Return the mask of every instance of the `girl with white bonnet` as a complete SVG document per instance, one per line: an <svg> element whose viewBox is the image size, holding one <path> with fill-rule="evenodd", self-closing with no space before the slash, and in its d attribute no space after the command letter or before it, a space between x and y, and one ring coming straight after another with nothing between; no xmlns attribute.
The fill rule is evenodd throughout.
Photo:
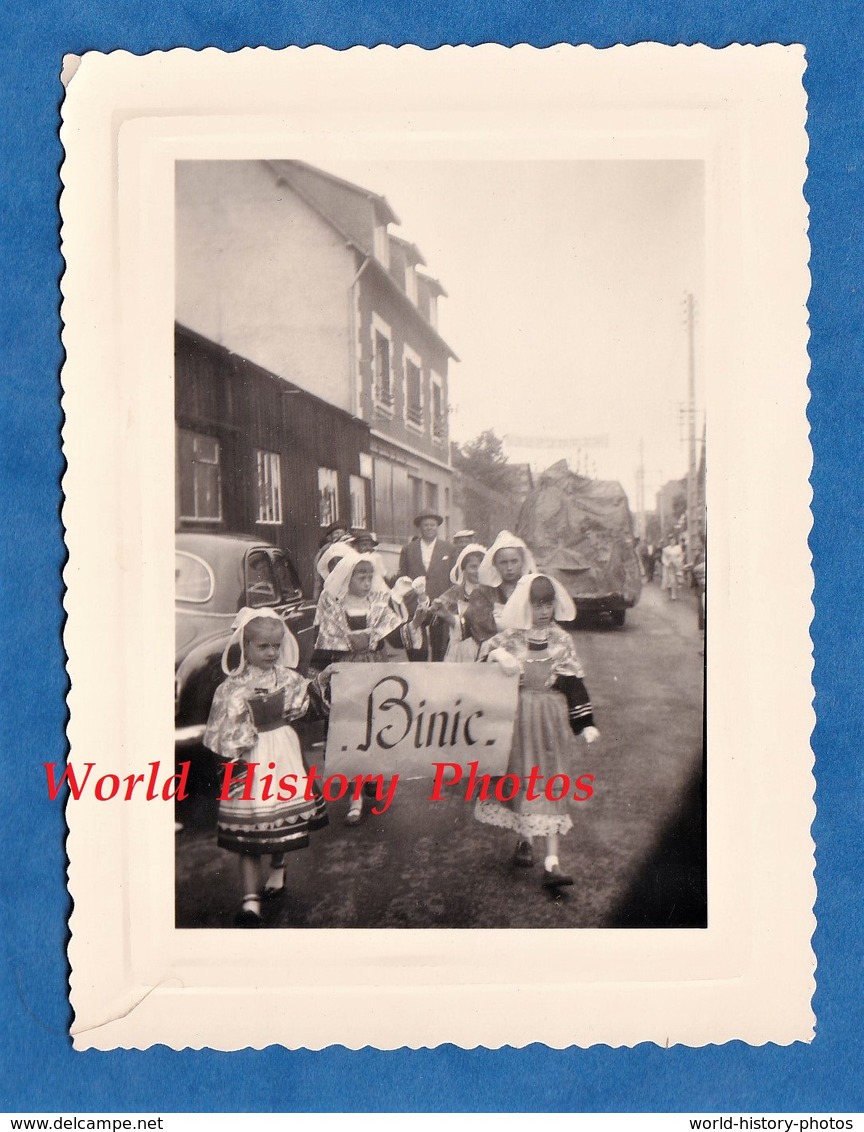
<svg viewBox="0 0 864 1132"><path fill-rule="evenodd" d="M500 617L505 605L514 592L517 582L522 575L536 570L535 558L523 540L507 530L502 530L481 559L478 575L478 585L469 597L465 620L469 633L479 645L495 634L501 626Z"/></svg>
<svg viewBox="0 0 864 1132"><path fill-rule="evenodd" d="M573 883L572 877L561 871L559 860L559 836L572 828L569 797L556 801L547 797L542 785L557 774L577 779L580 760L577 735L590 744L599 737L581 665L570 634L555 622L575 620L576 611L572 600L556 579L535 572L522 575L500 616L502 630L482 644L479 659L495 662L521 682L508 773L522 779L522 786L509 802L478 801L475 811L477 820L514 831L518 837L513 864L522 867L533 866L532 837L543 836L546 848L542 886L555 890ZM541 785L532 791L526 782L536 767Z"/></svg>
<svg viewBox="0 0 864 1132"><path fill-rule="evenodd" d="M308 847L310 832L328 824L324 800L315 789L306 800L307 780L299 739L290 723L308 715L314 717L326 713L320 677L311 682L294 671L300 656L296 640L273 609L242 608L232 624L233 634L222 655L222 667L227 677L216 690L202 743L231 765L227 798L220 800L217 818L218 846L238 854L243 895L234 925L245 928L262 927L262 900L284 895L284 853ZM266 792L262 778L270 774L275 785L286 775L297 791L289 801L280 801L276 795L289 793L277 787ZM263 869L266 856L270 867L265 880Z"/></svg>
<svg viewBox="0 0 864 1132"><path fill-rule="evenodd" d="M477 588L480 565L487 548L475 541L464 545L450 573L451 587L432 602L429 608L450 626L450 634L447 650L443 658L445 662L456 663L472 662L476 660L480 644L472 636L465 619L470 595Z"/></svg>
<svg viewBox="0 0 864 1132"><path fill-rule="evenodd" d="M407 623L408 613L402 599L411 584L409 579L399 579L391 592L384 579L377 554L360 554L345 544L339 544L338 561L327 563L332 567L326 575L314 620L317 634L310 667L319 670L334 662L366 663L386 660L383 640Z"/></svg>
<svg viewBox="0 0 864 1132"><path fill-rule="evenodd" d="M412 583L408 578L399 579L391 592L383 578L377 555L359 554L349 546L326 578L314 619L318 633L309 668L322 670L335 663L373 663L388 660L383 644L389 636L392 642L396 633L401 646L411 642L411 629L408 623L408 612L402 600ZM351 801L345 820L349 826L360 823L363 810L363 794ZM374 787L366 785L367 795L374 795Z"/></svg>
<svg viewBox="0 0 864 1132"><path fill-rule="evenodd" d="M336 566L343 556L359 553L346 541L337 541L324 547L320 553L316 563L316 568L322 587L327 578ZM320 598L320 589L318 595Z"/></svg>

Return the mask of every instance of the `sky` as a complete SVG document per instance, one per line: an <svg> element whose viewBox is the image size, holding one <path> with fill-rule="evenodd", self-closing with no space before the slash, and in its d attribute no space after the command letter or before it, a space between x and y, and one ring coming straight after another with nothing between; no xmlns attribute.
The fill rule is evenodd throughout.
<svg viewBox="0 0 864 1132"><path fill-rule="evenodd" d="M390 230L417 245L427 262L425 271L440 280L449 295L439 300L439 331L460 358L450 366L451 438L463 443L489 428L505 438L507 456L541 470L565 455L573 468L589 460L598 478L621 481L635 510L640 443L644 446L646 508L653 509L654 492L665 481L687 475L685 410L688 393L688 343L684 295L693 293L697 315L695 333L697 438L702 426L700 303L704 287L704 186L700 161L455 161L329 162L326 169L386 197L401 221ZM580 444L581 439L605 438L606 447Z"/></svg>

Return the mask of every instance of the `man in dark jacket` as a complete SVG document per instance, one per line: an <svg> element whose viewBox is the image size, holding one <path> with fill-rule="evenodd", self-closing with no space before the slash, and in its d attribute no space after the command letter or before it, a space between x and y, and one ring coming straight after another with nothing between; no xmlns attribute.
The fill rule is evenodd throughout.
<svg viewBox="0 0 864 1132"><path fill-rule="evenodd" d="M401 551L399 573L414 579L426 577L426 596L431 602L451 586L450 572L455 562L455 552L450 543L438 537L438 530L443 521L443 517L431 511L423 511L414 520L414 526L420 531L420 537L409 542ZM432 617L429 626L430 653L429 660L442 661L449 637L449 626L443 620Z"/></svg>

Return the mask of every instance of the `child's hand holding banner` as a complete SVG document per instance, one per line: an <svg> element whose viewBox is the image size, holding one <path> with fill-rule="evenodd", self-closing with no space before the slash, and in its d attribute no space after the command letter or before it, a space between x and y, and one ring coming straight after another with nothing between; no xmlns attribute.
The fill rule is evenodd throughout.
<svg viewBox="0 0 864 1132"><path fill-rule="evenodd" d="M400 775L404 777L435 777L437 763L478 764L477 773L501 775L506 772L512 737L519 682L503 674L496 666L435 663L387 664L347 664L334 666L331 690L332 707L326 753L327 773Z"/></svg>

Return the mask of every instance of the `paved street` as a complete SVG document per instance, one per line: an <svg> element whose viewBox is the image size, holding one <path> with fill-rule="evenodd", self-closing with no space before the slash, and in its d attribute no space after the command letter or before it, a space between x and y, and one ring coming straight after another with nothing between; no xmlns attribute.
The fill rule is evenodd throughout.
<svg viewBox="0 0 864 1132"><path fill-rule="evenodd" d="M344 827L345 801L330 805L331 826L317 834L310 849L288 855L286 898L265 905L267 927L521 927L698 926L705 923L704 855L701 791L703 659L694 592L685 590L677 603L668 602L656 583L645 587L639 605L629 612L623 630L599 623L573 631L603 738L585 751L579 773L595 773L595 797L573 809L575 829L562 840L561 865L577 878L574 887L555 896L541 889L542 841L534 842L540 861L532 870L511 868L514 835L476 822L471 805L456 797L430 804L428 781L401 781L392 807L379 818L367 814L359 828ZM177 835L177 927L231 927L241 894L237 858L215 846L215 772L206 773L213 758L197 753L196 794L177 808L185 829Z"/></svg>

